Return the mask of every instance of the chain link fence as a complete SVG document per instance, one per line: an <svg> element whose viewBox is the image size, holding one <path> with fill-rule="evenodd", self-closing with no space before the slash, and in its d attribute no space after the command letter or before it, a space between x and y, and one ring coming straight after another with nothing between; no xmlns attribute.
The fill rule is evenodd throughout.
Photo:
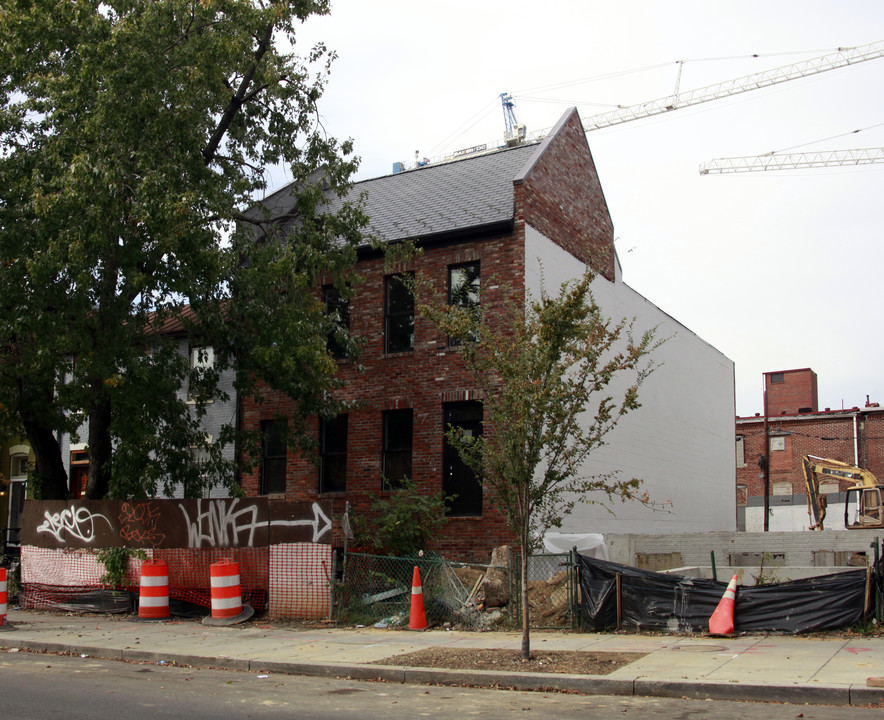
<svg viewBox="0 0 884 720"><path fill-rule="evenodd" d="M457 626L475 628L490 624L489 615L484 612L480 585L489 567L483 565L452 563L439 556L427 555L420 557L393 557L354 553L346 553L342 576L335 593L335 619L342 623L383 627L408 626L412 592L413 571L416 566L419 570L426 616L429 626L450 623Z"/></svg>
<svg viewBox="0 0 884 720"><path fill-rule="evenodd" d="M419 568L428 625L450 624L462 627L481 628L499 624L520 625L521 610L520 567L518 554L512 553L508 567L453 563L434 555L419 557L393 557L354 553L346 553L343 573L335 595L335 619L342 623L383 627L408 626L414 566ZM528 594L532 628L577 628L579 624L579 586L574 553L530 556L528 568Z"/></svg>
<svg viewBox="0 0 884 720"><path fill-rule="evenodd" d="M530 626L539 629L559 629L563 628L578 629L580 625L579 608L580 599L575 550L569 553L553 554L538 554L529 556L527 572ZM521 618L521 593L520 572L516 569L513 599L514 603L513 618ZM514 558L514 567L519 568L520 557L516 554Z"/></svg>

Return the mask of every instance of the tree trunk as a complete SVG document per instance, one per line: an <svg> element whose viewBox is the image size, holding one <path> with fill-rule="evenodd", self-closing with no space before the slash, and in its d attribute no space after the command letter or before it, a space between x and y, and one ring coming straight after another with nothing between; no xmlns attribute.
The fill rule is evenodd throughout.
<svg viewBox="0 0 884 720"><path fill-rule="evenodd" d="M104 389L102 380L92 382L92 398L89 411L89 472L85 495L87 499L101 499L107 496L110 483L112 446L110 433L111 413L111 400Z"/></svg>
<svg viewBox="0 0 884 720"><path fill-rule="evenodd" d="M68 477L65 470L58 441L52 430L42 425L26 408L22 408L20 415L27 436L36 459L36 491L40 499L49 500L66 499L68 494Z"/></svg>
<svg viewBox="0 0 884 720"><path fill-rule="evenodd" d="M528 597L528 583L527 576L529 544L524 534L520 541L521 563L520 573L521 577L522 621L522 630L521 657L524 661L530 659L530 632L529 628L530 616Z"/></svg>

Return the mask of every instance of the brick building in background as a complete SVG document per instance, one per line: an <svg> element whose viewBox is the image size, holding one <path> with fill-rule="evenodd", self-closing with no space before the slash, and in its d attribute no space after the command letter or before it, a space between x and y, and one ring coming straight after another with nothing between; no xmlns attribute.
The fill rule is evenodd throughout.
<svg viewBox="0 0 884 720"><path fill-rule="evenodd" d="M769 466L769 531L803 531L814 523L808 514L802 460L805 455L834 459L869 470L879 478L884 477L884 409L866 399L865 406L835 410L818 408L817 376L810 368L764 373L768 412L768 432L770 437ZM764 454L764 414L754 416L736 418L736 437L738 525L741 530L761 531L763 527L764 488L763 467L758 461ZM823 479L820 491L828 496L828 507L825 529L844 529L844 491L852 482Z"/></svg>
<svg viewBox="0 0 884 720"><path fill-rule="evenodd" d="M508 293L539 293L542 283L553 293L562 281L579 276L588 262L598 274L592 290L605 313L615 319L636 318L636 332L659 326L659 337L671 337L655 357L663 365L640 389L641 408L628 416L585 470L590 474L614 470L645 480L645 488L665 511L617 504L615 517L600 506L581 505L562 529L567 532L673 532L734 529L736 520L733 451L730 442L734 416L733 363L622 282L613 239L613 226L579 116L572 108L542 142L489 151L356 183L350 198L366 193L370 231L385 242L414 240L423 252L395 270L399 273L422 273L442 297L452 298L457 287L468 290L459 297L480 304L487 319L504 321L503 304ZM483 432L482 401L455 347L415 311L412 298L394 274L385 271L383 258L365 248L357 267L364 280L347 306L337 310L364 343L359 368L340 360L341 398L358 403L347 415L313 425L320 446L318 466L293 452L272 435L275 417L287 414L289 399L268 391L262 403L243 402L243 426L270 432L259 467L241 478L246 493L295 500L331 499L338 518L349 500L355 514L369 513L372 499L388 493L383 480L408 475L425 494L457 494L446 524L431 548L453 559L487 561L492 548L513 542L502 513L442 437L447 424L460 425L474 433ZM285 188L266 201L284 207ZM335 306L334 293L326 292L326 301Z"/></svg>

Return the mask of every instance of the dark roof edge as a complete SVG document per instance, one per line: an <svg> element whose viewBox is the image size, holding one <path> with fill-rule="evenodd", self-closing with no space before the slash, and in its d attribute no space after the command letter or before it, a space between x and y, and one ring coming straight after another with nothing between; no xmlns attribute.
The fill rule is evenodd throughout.
<svg viewBox="0 0 884 720"><path fill-rule="evenodd" d="M796 413L773 415L768 415L768 422L804 422L851 417L859 414L884 413L884 407L866 406L868 407L857 407L832 410L820 410L807 413ZM763 414L749 416L736 416L736 424L750 424L756 422L764 422Z"/></svg>
<svg viewBox="0 0 884 720"><path fill-rule="evenodd" d="M527 176L538 162L547 149L552 143L556 137L573 115L577 114L577 106L567 109L562 116L551 130L545 137L537 149L532 155L513 180L513 185L519 185L523 183Z"/></svg>
<svg viewBox="0 0 884 720"><path fill-rule="evenodd" d="M390 245L411 240L419 247L474 240L486 237L491 237L512 232L515 220L511 219L489 223L482 225L447 231L420 236L413 238L401 238L381 241L383 245ZM358 249L359 254L365 257L381 252L370 246L364 245Z"/></svg>

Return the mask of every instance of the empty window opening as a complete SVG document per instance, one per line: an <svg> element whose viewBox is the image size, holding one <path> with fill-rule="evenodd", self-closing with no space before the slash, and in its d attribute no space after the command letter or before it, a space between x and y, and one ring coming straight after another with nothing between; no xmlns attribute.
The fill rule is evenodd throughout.
<svg viewBox="0 0 884 720"><path fill-rule="evenodd" d="M284 494L286 490L286 469L287 449L285 423L277 420L268 420L261 423L262 441L261 485L260 490L261 494Z"/></svg>
<svg viewBox="0 0 884 720"><path fill-rule="evenodd" d="M412 479L413 429L413 409L408 409L387 411L383 413L383 454L382 461L383 483L384 489L388 489L401 487L403 478Z"/></svg>
<svg viewBox="0 0 884 720"><path fill-rule="evenodd" d="M320 493L341 492L346 490L348 414L342 414L333 418L320 420L320 474L319 489Z"/></svg>
<svg viewBox="0 0 884 720"><path fill-rule="evenodd" d="M414 346L414 297L410 286L412 274L386 276L385 281L385 302L384 325L385 353L395 353L413 350Z"/></svg>
<svg viewBox="0 0 884 720"><path fill-rule="evenodd" d="M482 516L483 490L482 485L476 474L464 462L455 448L446 439L443 451L443 493L445 497L457 496L448 502L446 513L448 517ZM466 437L480 437L482 433L483 408L480 402L469 401L447 404L443 406L444 431L452 427L460 430Z"/></svg>

